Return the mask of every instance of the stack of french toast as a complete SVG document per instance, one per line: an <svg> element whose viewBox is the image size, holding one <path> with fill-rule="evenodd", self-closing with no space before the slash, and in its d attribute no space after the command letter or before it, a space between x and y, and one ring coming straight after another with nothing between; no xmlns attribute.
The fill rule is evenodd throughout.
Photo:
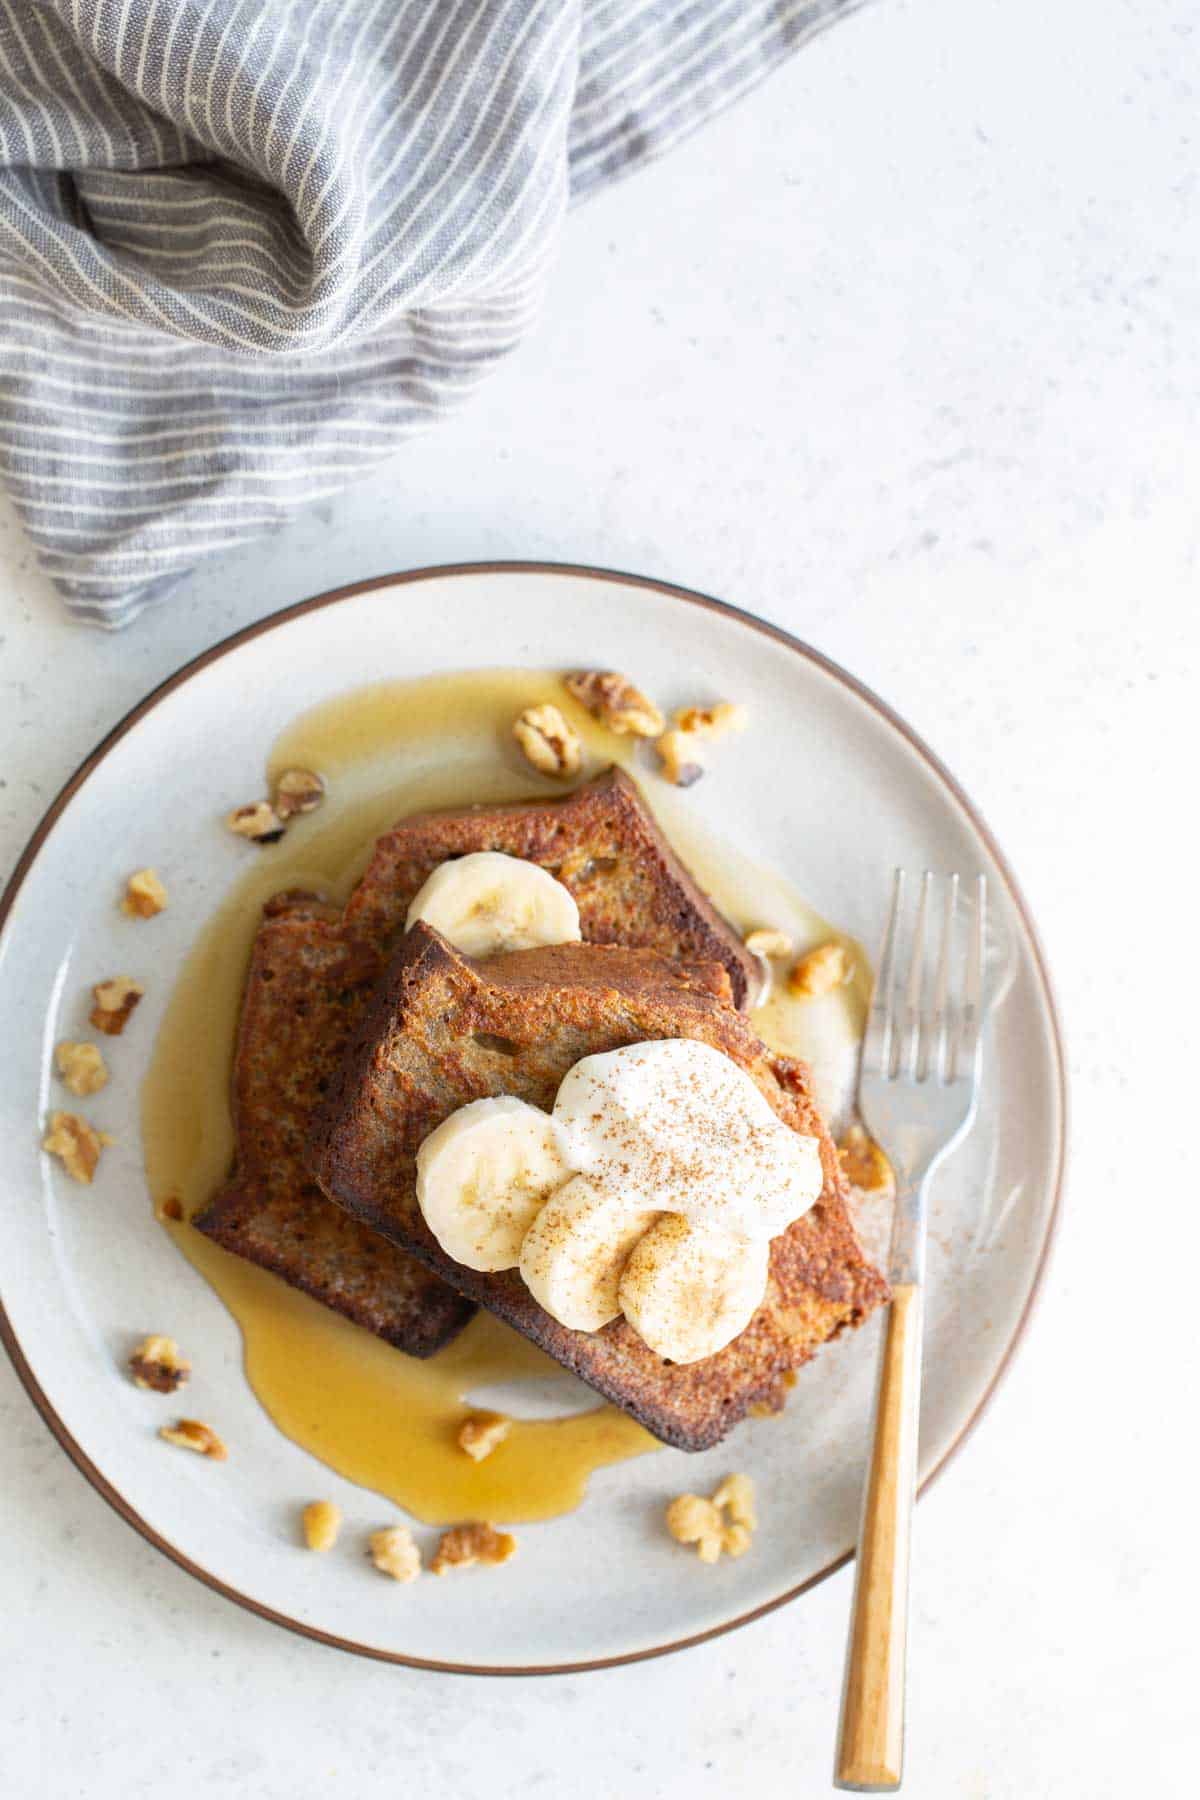
<svg viewBox="0 0 1200 1800"><path fill-rule="evenodd" d="M690 1451L708 1448L750 1410L778 1409L794 1373L827 1339L860 1322L887 1297L886 1282L858 1245L838 1153L814 1104L807 1067L766 1048L748 1020L759 982L758 964L671 850L631 778L614 769L562 799L421 814L401 821L377 843L367 869L342 909L309 892L283 892L267 904L248 972L233 1072L236 1160L228 1182L194 1223L227 1250L255 1262L413 1356L428 1356L447 1343L482 1305L521 1332L667 1443ZM431 1227L420 1205L421 1147L461 1109L501 1095L550 1113L569 1071L609 1052L681 1039L708 1047L742 1071L780 1123L814 1144L819 1160L813 1202L770 1241L761 1301L733 1340L700 1360L678 1361L654 1349L624 1315L583 1330L546 1311L517 1267L480 1267L455 1257ZM412 908L447 865L486 854L532 864L568 892L579 938L474 956Z"/></svg>

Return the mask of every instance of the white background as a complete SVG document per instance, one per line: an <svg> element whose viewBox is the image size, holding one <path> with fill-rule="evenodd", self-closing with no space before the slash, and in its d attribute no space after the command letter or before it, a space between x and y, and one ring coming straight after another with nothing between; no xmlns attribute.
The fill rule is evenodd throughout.
<svg viewBox="0 0 1200 1800"><path fill-rule="evenodd" d="M1195 1528L1197 1181L1195 895L1200 234L1196 224L1197 44L1190 0L930 1L867 10L837 28L684 148L571 216L543 320L513 363L437 436L411 446L391 471L193 578L128 633L111 639L67 626L11 515L0 510L0 871L10 866L61 780L118 716L178 663L240 625L320 588L410 565L505 556L591 561L676 579L778 619L882 692L952 765L1008 850L1041 925L1064 1012L1074 1085L1073 1164L1058 1251L1034 1326L987 1420L919 1509L907 1792L937 1800L1194 1795L1198 1763ZM58 1451L5 1363L0 1369L0 1781L14 1800L373 1796L804 1797L827 1792L849 1584L845 1573L757 1626L670 1660L580 1678L482 1683L370 1665L291 1637L225 1603L159 1557L108 1510Z"/></svg>

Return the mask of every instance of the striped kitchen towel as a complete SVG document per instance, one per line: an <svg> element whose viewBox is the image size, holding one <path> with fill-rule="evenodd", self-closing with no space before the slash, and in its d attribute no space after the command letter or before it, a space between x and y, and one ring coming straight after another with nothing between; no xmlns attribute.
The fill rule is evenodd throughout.
<svg viewBox="0 0 1200 1800"><path fill-rule="evenodd" d="M254 537L392 455L403 441L466 396L517 343L532 318L565 205L675 142L857 0L0 0L0 472L45 568L78 618L112 627L127 621L202 558Z"/></svg>

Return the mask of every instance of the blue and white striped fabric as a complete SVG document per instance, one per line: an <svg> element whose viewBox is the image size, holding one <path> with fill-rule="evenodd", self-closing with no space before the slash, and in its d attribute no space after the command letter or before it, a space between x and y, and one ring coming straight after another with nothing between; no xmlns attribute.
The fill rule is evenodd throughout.
<svg viewBox="0 0 1200 1800"><path fill-rule="evenodd" d="M856 0L0 0L0 471L44 566L81 620L124 624L200 559L257 535L392 455L402 441L470 393L528 326L566 204L669 146Z"/></svg>

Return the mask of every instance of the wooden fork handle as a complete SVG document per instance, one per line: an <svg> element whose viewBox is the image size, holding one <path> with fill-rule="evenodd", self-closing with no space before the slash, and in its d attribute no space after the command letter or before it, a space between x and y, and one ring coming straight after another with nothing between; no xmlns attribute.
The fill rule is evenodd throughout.
<svg viewBox="0 0 1200 1800"><path fill-rule="evenodd" d="M835 1786L857 1792L883 1792L898 1789L902 1775L910 1534L916 1480L924 1293L918 1284L894 1286L881 1352L873 1445L865 1489L835 1771Z"/></svg>

